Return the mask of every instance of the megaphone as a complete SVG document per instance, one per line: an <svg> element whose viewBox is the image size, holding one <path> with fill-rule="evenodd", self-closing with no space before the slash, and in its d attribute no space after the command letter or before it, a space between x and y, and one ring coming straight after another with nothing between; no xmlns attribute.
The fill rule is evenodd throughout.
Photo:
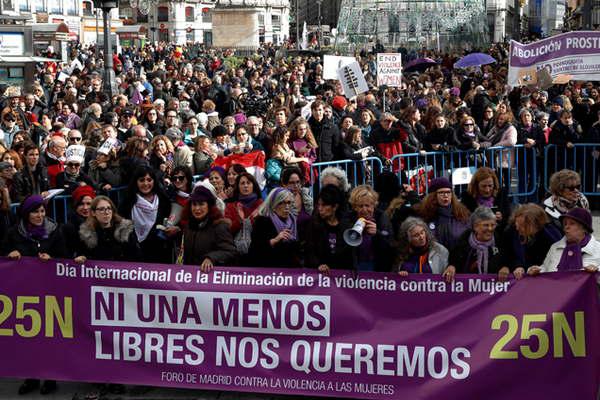
<svg viewBox="0 0 600 400"><path fill-rule="evenodd" d="M352 228L345 230L343 236L345 242L350 246L354 247L359 246L362 242L362 233L366 224L366 220L363 218L359 218L355 223Z"/></svg>

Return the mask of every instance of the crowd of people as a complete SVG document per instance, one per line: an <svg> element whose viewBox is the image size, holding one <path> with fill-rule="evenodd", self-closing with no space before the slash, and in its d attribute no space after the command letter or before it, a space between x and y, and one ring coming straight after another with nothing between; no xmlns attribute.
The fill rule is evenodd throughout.
<svg viewBox="0 0 600 400"><path fill-rule="evenodd" d="M23 88L0 86L0 171L2 254L9 257L70 258L83 265L87 259L187 264L209 273L215 266L302 267L329 274L332 269L417 274L439 274L450 282L457 273L494 274L502 281L552 271L597 270L600 265L600 243L594 237L589 200L580 192L583 183L589 192L598 192L598 174L579 174L598 161L600 147L600 90L594 81L553 86L549 91L506 87L506 47L494 44L489 50L499 64L468 71L452 69L456 56L424 52L406 56L433 56L439 63L417 72L405 74L403 88L376 88L357 96L345 97L338 82L324 80L322 58L312 55L289 55L268 45L249 58L234 57L231 51L160 44L113 55L118 93L110 99L103 90L102 60L95 60L93 49L74 50L71 64L40 63L36 81ZM581 148L581 156L569 159L551 175L548 194L539 187L524 187L533 192L525 204L515 205L501 172L514 167L503 159L495 169L480 166L462 191L438 170L423 194L403 178L403 165L395 167L389 161L397 154L437 152L452 158L455 150L481 151L492 146L511 147L521 143L530 156L522 162L539 163L548 143L569 149L579 142L599 145ZM48 199L58 189L73 199L66 223L58 223L49 216ZM356 55L371 86L376 81L375 55L364 52ZM352 171L331 166L315 174L313 163L353 159ZM348 244L343 234L362 220L360 243ZM378 157L386 167L382 172L368 170L361 162L367 157ZM348 174L369 174L368 184L350 185ZM235 161L259 153L264 164L249 165ZM19 393L36 390L40 382L27 379ZM46 380L41 387L42 394L55 391L56 383ZM532 176L519 177L519 183L533 181ZM535 169L519 168L524 175Z"/></svg>

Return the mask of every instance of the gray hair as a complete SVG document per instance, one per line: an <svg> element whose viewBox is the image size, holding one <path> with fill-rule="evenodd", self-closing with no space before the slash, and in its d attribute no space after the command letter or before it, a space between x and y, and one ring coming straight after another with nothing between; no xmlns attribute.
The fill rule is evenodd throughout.
<svg viewBox="0 0 600 400"><path fill-rule="evenodd" d="M470 219L470 224L472 229L478 222L486 220L496 220L496 216L494 212L489 208L488 207L480 206L471 214Z"/></svg>
<svg viewBox="0 0 600 400"><path fill-rule="evenodd" d="M398 235L400 241L408 243L410 241L409 238L410 231L416 227L422 227L425 231L427 238L428 242L428 247L430 248L436 240L434 236L428 226L421 218L413 217L408 217L400 226Z"/></svg>
<svg viewBox="0 0 600 400"><path fill-rule="evenodd" d="M344 192L348 192L350 190L351 186L349 182L345 171L337 167L328 167L321 171L321 176L320 181L324 180L327 176L331 176L335 178L339 181L339 186Z"/></svg>
<svg viewBox="0 0 600 400"><path fill-rule="evenodd" d="M277 187L272 190L258 210L258 215L263 216L269 216L273 214L274 210L278 205L284 201L289 198L293 200L294 196L289 190L281 187Z"/></svg>
<svg viewBox="0 0 600 400"><path fill-rule="evenodd" d="M542 119L543 118L547 119L549 118L549 114L545 112L539 112L536 114L536 118L538 119Z"/></svg>

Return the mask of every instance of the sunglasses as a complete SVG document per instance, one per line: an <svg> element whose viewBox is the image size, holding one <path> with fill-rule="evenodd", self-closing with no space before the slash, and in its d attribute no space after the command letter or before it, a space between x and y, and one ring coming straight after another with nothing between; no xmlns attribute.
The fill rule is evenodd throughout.
<svg viewBox="0 0 600 400"><path fill-rule="evenodd" d="M472 123L465 123L467 124L463 124L463 126L474 126L474 124Z"/></svg>
<svg viewBox="0 0 600 400"><path fill-rule="evenodd" d="M172 179L173 181L178 182L183 181L187 178L184 176L173 176Z"/></svg>
<svg viewBox="0 0 600 400"><path fill-rule="evenodd" d="M576 191L580 190L581 186L582 185L573 185L569 186L566 186L565 189L568 190L573 191L578 190Z"/></svg>
<svg viewBox="0 0 600 400"><path fill-rule="evenodd" d="M73 168L77 168L81 166L81 164L77 163L67 163L66 165L69 167Z"/></svg>
<svg viewBox="0 0 600 400"><path fill-rule="evenodd" d="M82 137L71 137L70 136L69 141L74 141L78 142L82 140Z"/></svg>

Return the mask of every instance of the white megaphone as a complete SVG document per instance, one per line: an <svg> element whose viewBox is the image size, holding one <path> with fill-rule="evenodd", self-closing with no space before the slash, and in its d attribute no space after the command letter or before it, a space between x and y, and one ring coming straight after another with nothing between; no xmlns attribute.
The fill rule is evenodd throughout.
<svg viewBox="0 0 600 400"><path fill-rule="evenodd" d="M343 236L345 242L350 246L354 247L359 246L362 242L362 233L366 224L366 220L363 218L359 218L355 223L352 228L345 230Z"/></svg>

